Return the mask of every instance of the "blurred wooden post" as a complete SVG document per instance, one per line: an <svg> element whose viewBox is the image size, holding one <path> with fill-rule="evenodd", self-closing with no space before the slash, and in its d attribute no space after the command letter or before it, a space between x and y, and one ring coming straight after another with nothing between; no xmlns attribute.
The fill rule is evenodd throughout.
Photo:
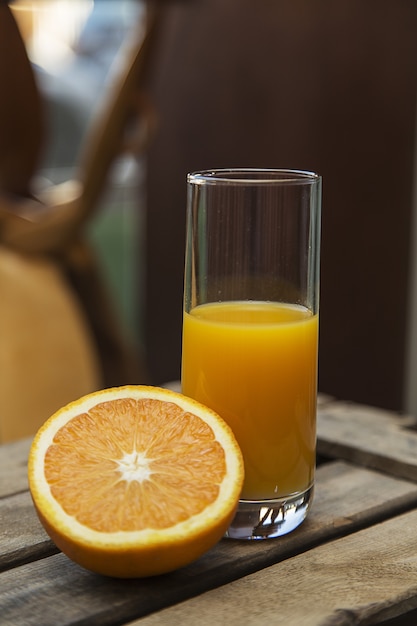
<svg viewBox="0 0 417 626"><path fill-rule="evenodd" d="M25 46L19 34L17 25L9 6L3 3L0 7L0 94L0 141L1 145L0 156L0 192L19 195L29 195L32 176L36 170L43 145L44 122L42 104L33 73L30 67Z"/></svg>

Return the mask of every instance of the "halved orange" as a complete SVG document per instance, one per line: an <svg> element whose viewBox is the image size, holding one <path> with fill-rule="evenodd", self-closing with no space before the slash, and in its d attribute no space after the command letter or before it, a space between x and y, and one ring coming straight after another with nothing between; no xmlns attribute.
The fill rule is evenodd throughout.
<svg viewBox="0 0 417 626"><path fill-rule="evenodd" d="M229 426L212 410L182 394L161 388L145 386L127 386L95 392L69 404L50 417L36 434L30 450L28 471L30 491L41 522L56 545L69 557L87 569L110 576L123 577L151 576L174 570L195 560L221 539L233 518L243 483L243 462L241 452Z"/></svg>

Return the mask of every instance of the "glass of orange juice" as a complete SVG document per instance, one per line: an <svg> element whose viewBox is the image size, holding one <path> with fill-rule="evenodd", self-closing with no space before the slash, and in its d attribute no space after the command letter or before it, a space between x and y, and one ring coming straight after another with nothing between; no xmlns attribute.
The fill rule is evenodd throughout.
<svg viewBox="0 0 417 626"><path fill-rule="evenodd" d="M187 223L182 360L182 392L214 409L230 425L242 450L245 466L245 480L238 509L226 536L239 539L260 539L277 537L293 530L305 519L313 498L316 448L316 424L321 190L321 177L313 172L275 169L225 169L199 172L188 175Z"/></svg>

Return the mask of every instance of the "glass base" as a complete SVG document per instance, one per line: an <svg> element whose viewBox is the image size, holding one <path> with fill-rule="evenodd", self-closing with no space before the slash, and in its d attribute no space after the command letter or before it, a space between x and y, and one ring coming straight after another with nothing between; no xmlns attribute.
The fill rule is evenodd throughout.
<svg viewBox="0 0 417 626"><path fill-rule="evenodd" d="M232 539L247 540L260 540L280 537L294 530L305 520L313 499L314 486L312 485L309 489L282 499L258 501L241 500L236 514L225 536Z"/></svg>

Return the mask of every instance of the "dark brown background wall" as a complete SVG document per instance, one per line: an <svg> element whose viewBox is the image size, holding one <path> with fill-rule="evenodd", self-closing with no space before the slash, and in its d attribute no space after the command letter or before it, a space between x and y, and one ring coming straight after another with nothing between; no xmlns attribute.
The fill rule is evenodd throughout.
<svg viewBox="0 0 417 626"><path fill-rule="evenodd" d="M180 377L183 257L184 253L185 173L202 168L229 166L286 167L313 169L324 175L322 238L320 371L320 390L339 397L397 409L402 409L407 300L417 80L417 3L413 0L295 0L200 0L168 4L152 75L151 92L160 122L148 159L147 216L148 263L146 293L147 351L153 382L159 383Z"/></svg>

